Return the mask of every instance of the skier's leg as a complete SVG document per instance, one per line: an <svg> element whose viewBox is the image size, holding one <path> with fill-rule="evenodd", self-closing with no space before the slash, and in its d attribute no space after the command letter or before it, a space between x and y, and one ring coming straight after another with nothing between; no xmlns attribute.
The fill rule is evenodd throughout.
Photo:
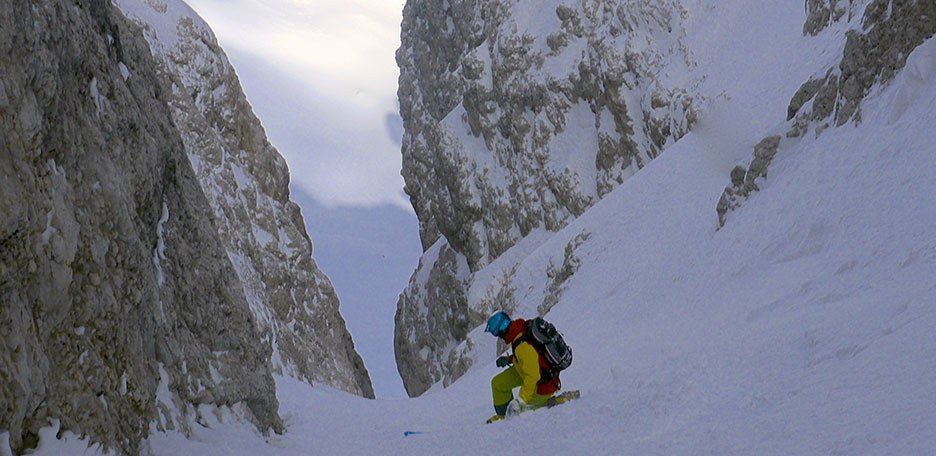
<svg viewBox="0 0 936 456"><path fill-rule="evenodd" d="M513 398L512 390L522 384L522 380L513 365L493 377L491 382L492 390L493 402L495 410L498 415L505 415L509 404Z"/></svg>

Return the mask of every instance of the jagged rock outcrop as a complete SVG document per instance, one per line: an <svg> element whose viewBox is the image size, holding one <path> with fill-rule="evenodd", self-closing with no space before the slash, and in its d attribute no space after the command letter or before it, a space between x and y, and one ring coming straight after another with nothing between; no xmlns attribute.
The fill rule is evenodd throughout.
<svg viewBox="0 0 936 456"><path fill-rule="evenodd" d="M804 83L793 96L787 111L791 128L786 136L790 138L800 137L812 128L817 136L831 126L841 127L851 120L861 122L861 103L875 85L886 84L906 65L907 56L918 46L936 34L936 0L875 0L868 2L849 0L847 4L836 0L807 0L806 5L809 13L803 33L814 35L836 22L843 23L847 12L849 20L863 9L859 28L848 30L842 57L838 65L830 68L821 76L814 77ZM744 180L740 187L735 181L736 171L732 171L732 185L727 187L716 207L719 227L724 226L727 212L738 207L750 193L759 189L752 179L766 176L766 169L777 150L775 145L771 153L758 155L757 151Z"/></svg>
<svg viewBox="0 0 936 456"><path fill-rule="evenodd" d="M38 429L57 419L62 427L126 454L138 454L152 423L159 429L186 430L201 404L236 406L264 432L282 430L270 367L271 347L257 342L261 336L237 276L220 241L212 210L193 172L168 105L171 89L159 75L143 34L106 0L83 1L35 0L0 7L0 123L0 370L0 429L9 430L10 445L17 454L36 443Z"/></svg>
<svg viewBox="0 0 936 456"><path fill-rule="evenodd" d="M412 277L406 290L401 295L395 318L395 354L399 372L408 374L404 386L410 396L417 396L436 381L445 379L447 384L465 372L470 365L452 353L439 353L438 363L427 363L428 356L411 356L423 350L428 355L429 350L436 350L437 335L444 335L455 340L464 340L468 333L483 316L468 306L467 291L469 271L466 261L446 243L441 240L421 256L416 275ZM431 312L420 312L420 305L431 306Z"/></svg>
<svg viewBox="0 0 936 456"><path fill-rule="evenodd" d="M395 341L398 366L409 395L416 396L441 379L446 385L460 375L467 362L451 349L495 307L511 308L509 302L472 301L467 298L477 272L536 230L558 231L686 133L695 120L697 100L691 89L671 83L663 72L664 65L692 66L684 45L683 10L677 1L620 0L616 1L466 1L444 2L409 0L404 9L401 47L396 56L401 70L399 95L405 130L403 141L403 172L407 192L419 218L421 238L425 254L397 306ZM491 290L485 296L510 295L510 290Z"/></svg>
<svg viewBox="0 0 936 456"><path fill-rule="evenodd" d="M15 455L36 444L39 429L59 419L62 431L72 431L127 455L145 452L145 438L151 429L188 432L203 404L232 407L264 431L282 432L272 373L279 372L373 398L370 380L338 310L338 299L327 277L316 267L299 208L289 200L287 165L267 140L240 87L239 81L208 27L182 1L122 0L118 5L138 21L135 25L108 1L70 2L38 0L0 10L0 75L0 375L0 430L6 430Z"/></svg>
<svg viewBox="0 0 936 456"><path fill-rule="evenodd" d="M847 15L847 20L851 20L856 11L856 0L805 0L805 8L808 15L803 27L803 33L814 36L818 34L830 25L841 20Z"/></svg>
<svg viewBox="0 0 936 456"><path fill-rule="evenodd" d="M268 140L261 124L244 95L238 77L209 27L189 7L179 0L119 0L120 7L143 26L145 35L158 61L159 73L172 82L172 91L167 95L189 159L214 213L225 249L235 268L263 336L263 343L275 350L274 369L311 382L323 382L351 393L373 398L374 392L368 373L339 312L339 300L328 277L317 267L311 255L312 247L298 206L289 199L289 175L285 161Z"/></svg>
<svg viewBox="0 0 936 456"><path fill-rule="evenodd" d="M735 209L753 192L761 190L754 180L767 177L767 170L768 166L777 152L782 138L778 135L774 135L762 139L754 148L754 158L746 171L743 166L738 165L731 172L731 186L726 188L717 204L716 210L718 215L719 228L725 224L728 211Z"/></svg>
<svg viewBox="0 0 936 456"><path fill-rule="evenodd" d="M838 66L832 68L823 76L814 78L804 84L794 96L788 111L788 120L796 117L796 124L800 134L808 123L821 121L834 116L834 125L840 126L853 119L860 122L860 104L873 85L890 81L906 63L906 59L910 52L936 33L936 0L873 0L865 7L859 30L849 30L842 58ZM819 125L819 130L829 127L827 123Z"/></svg>

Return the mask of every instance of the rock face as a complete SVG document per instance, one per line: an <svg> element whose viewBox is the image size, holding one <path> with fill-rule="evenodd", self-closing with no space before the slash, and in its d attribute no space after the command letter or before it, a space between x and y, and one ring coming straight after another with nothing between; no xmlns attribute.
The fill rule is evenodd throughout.
<svg viewBox="0 0 936 456"><path fill-rule="evenodd" d="M809 14L804 29L804 34L816 35L827 27L835 25L846 29L846 40L842 57L838 65L830 68L821 76L813 77L802 85L793 96L789 105L787 118L791 128L786 136L792 138L800 137L812 128L817 136L832 125L839 127L850 121L861 122L861 102L870 92L873 86L887 83L905 66L907 57L912 51L936 33L936 1L886 0L860 1L810 0L806 3ZM734 183L727 187L716 208L719 226L725 226L727 212L738 207L752 191L759 190L753 179L766 176L766 169L776 152L775 144L769 153L755 149L755 156L741 185ZM850 20L863 9L860 24L849 25ZM767 142L780 141L779 136L764 139L759 148Z"/></svg>
<svg viewBox="0 0 936 456"><path fill-rule="evenodd" d="M357 395L374 398L374 391L368 374L339 312L339 300L328 277L317 267L311 255L312 247L298 206L289 199L289 176L285 161L267 139L263 128L243 93L238 77L209 27L189 7L179 0L119 0L119 6L143 27L145 36L158 62L159 73L170 81L172 89L168 96L172 114L181 134L185 149L214 214L225 250L235 268L261 332L264 344L274 350L274 369L309 382L322 382Z"/></svg>
<svg viewBox="0 0 936 456"><path fill-rule="evenodd" d="M0 362L2 397L0 427L10 430L11 447L18 453L35 442L37 430L55 417L63 427L129 454L137 454L152 421L164 429L188 425L180 416L199 404L245 404L261 430L282 430L269 362L270 347L256 343L260 336L242 289L218 237L218 232L167 106L168 87L161 82L143 36L107 0L86 2L38 1L0 11L0 51L7 57L0 64L0 128L3 150L0 159L0 199L3 203L0 231ZM156 399L159 384L169 387L173 397Z"/></svg>
<svg viewBox="0 0 936 456"><path fill-rule="evenodd" d="M754 158L747 169L739 165L734 168L731 173L731 185L725 189L717 205L719 229L725 224L728 211L735 209L753 192L760 190L755 181L755 179L767 177L767 167L777 152L781 139L779 134L762 139L754 148Z"/></svg>
<svg viewBox="0 0 936 456"><path fill-rule="evenodd" d="M828 26L841 20L847 15L847 19L850 21L856 11L856 0L805 0L805 6L807 13L807 18L803 27L803 33L814 36L818 34Z"/></svg>
<svg viewBox="0 0 936 456"><path fill-rule="evenodd" d="M467 369L465 336L496 308L530 310L530 295L512 285L516 270L504 253L518 248L527 253L536 250L538 233L561 229L690 129L703 101L700 86L704 80L686 47L685 27L699 27L683 7L716 9L717 5L669 1L448 1L408 0L404 12L402 45L396 57L401 69L399 96L405 129L403 148L405 187L419 218L424 256L397 304L395 348L400 372L409 395L419 395L437 381L447 386ZM803 35L844 34L841 62L805 82L789 103L788 123L758 142L750 162L736 167L716 209L719 227L728 221L729 212L744 202L766 176L771 161L784 150L784 144L806 133L861 120L860 103L876 86L889 80L905 65L906 56L936 30L936 2L904 0L806 0ZM564 255L554 252L543 275L551 294L561 293L563 279L575 271L575 242L570 242ZM544 314L558 298L547 296L535 308Z"/></svg>
<svg viewBox="0 0 936 456"><path fill-rule="evenodd" d="M58 419L62 427L124 454L145 453L145 438L151 429L187 432L202 412L200 405L230 406L265 431L282 432L272 373L278 368L305 379L327 382L362 395L372 394L369 381L338 314L334 290L310 258L311 247L295 205L288 202L286 166L265 139L216 43L192 20L178 22L179 45L200 49L189 55L175 55L175 74L162 53L155 60L143 32L108 1L31 0L0 11L0 149L0 429L9 430L11 448L16 455L35 445L39 429ZM166 12L175 4L149 0L144 5ZM185 97L205 113L199 115L183 102Z"/></svg>
<svg viewBox="0 0 936 456"><path fill-rule="evenodd" d="M865 7L859 30L849 30L842 58L838 66L832 68L822 77L814 78L804 84L794 97L788 110L788 119L797 118L797 123L800 128L808 122L818 122L834 116L835 126L840 126L853 119L860 122L860 104L873 85L890 81L906 63L906 59L910 52L936 33L936 1L930 0L873 0ZM827 124L819 126L825 129Z"/></svg>
<svg viewBox="0 0 936 456"><path fill-rule="evenodd" d="M507 300L502 302L469 300L468 291L475 281L474 274L535 231L561 229L687 132L695 120L696 97L664 76L664 61L684 69L692 65L684 45L683 10L676 1L606 1L600 2L473 0L447 2L408 0L404 10L401 47L396 56L401 70L399 95L404 122L403 167L406 189L419 219L424 256L398 304L394 342L398 366L408 394L417 396L438 380L447 384L463 373L467 362L451 349L495 307L510 308L509 289L487 293Z"/></svg>

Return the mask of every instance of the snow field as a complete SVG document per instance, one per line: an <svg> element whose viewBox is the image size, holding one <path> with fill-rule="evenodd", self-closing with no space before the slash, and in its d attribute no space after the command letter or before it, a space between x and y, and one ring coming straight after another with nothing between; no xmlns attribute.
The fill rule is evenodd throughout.
<svg viewBox="0 0 936 456"><path fill-rule="evenodd" d="M490 413L489 380L494 374L494 341L474 331L479 362L466 376L445 390L436 389L417 399L368 401L319 387L312 389L290 379L280 379L281 412L290 432L262 441L246 422L211 423L192 441L176 435L156 435L150 442L158 454L490 454L510 448L570 454L927 454L936 444L935 374L925 361L936 345L930 301L936 289L936 248L934 244L933 157L926 146L936 136L916 133L936 112L925 106L897 127L869 119L857 127L848 126L792 142L772 164L771 179L716 232L713 202L724 185L721 158L693 133L541 248L551 250L584 229L594 234L580 249L583 264L549 318L563 330L575 351L573 366L562 375L566 387L584 391L580 400L549 410L536 411L493 425L481 424ZM889 116L885 107L899 87L895 84L870 103L867 111ZM882 151L899 151L901 160L879 160Z"/></svg>
<svg viewBox="0 0 936 456"><path fill-rule="evenodd" d="M526 244L504 254L522 258L516 277L529 278L531 288L520 306L529 314L539 302L543 264L581 232L592 234L576 251L582 262L547 318L555 323L575 351L573 365L561 375L566 389L581 389L583 398L553 409L534 411L490 426L482 423L492 412L489 379L496 373L494 340L478 328L470 334L475 367L447 389L438 385L418 399L369 401L320 386L311 388L290 378L278 378L278 394L287 434L263 437L236 412L206 408L192 436L156 433L149 440L153 455L463 454L470 455L510 452L569 454L838 454L913 455L936 453L936 372L933 368L936 282L936 136L936 41L932 38L910 55L906 69L890 84L878 90L862 104L862 122L795 139L784 138L760 190L729 215L725 226L717 232L715 206L733 166L751 158L754 143L768 134L784 134L786 105L799 85L841 51L840 32L831 30L811 39L798 35L804 16L799 4L754 5L737 0L722 3L695 1L689 35L708 79L704 87L712 104L693 131L537 250ZM38 454L101 454L68 434L65 441L43 439ZM703 28L707 21L720 15L719 28L744 31L744 39L729 40L724 30Z"/></svg>

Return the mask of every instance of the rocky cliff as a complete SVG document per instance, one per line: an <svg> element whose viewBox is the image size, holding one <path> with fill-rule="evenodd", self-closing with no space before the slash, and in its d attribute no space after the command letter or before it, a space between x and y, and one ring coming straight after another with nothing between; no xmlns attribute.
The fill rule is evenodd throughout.
<svg viewBox="0 0 936 456"><path fill-rule="evenodd" d="M119 0L119 7L143 27L144 34L157 60L160 75L169 80L172 88L167 97L189 159L215 216L221 240L239 278L266 345L272 347L274 370L312 382L322 382L358 395L374 398L371 381L339 311L339 300L330 280L316 265L312 257L312 248L299 207L289 199L289 175L285 161L268 140L260 121L253 112L234 70L211 30L196 13L180 0Z"/></svg>
<svg viewBox="0 0 936 456"><path fill-rule="evenodd" d="M404 122L403 165L406 189L419 218L424 254L397 306L395 346L399 370L409 395L418 395L437 382L448 385L470 368L468 333L497 308L545 314L563 291L563 282L578 270L576 250L591 234L583 231L553 252L538 247L690 130L698 116L725 94L725 83L707 81L723 35L718 16L745 17L747 5L724 6L717 2L620 0L506 1L408 1L404 11L402 42L397 58L401 70L399 94ZM790 94L787 124L764 128L772 133L753 142L753 155L726 176L727 189L717 205L717 223L725 224L730 210L740 205L765 177L772 159L783 152L786 142L861 119L861 102L879 83L885 83L902 67L909 52L933 34L934 1L808 0L803 5L802 39L823 35L822 43L838 43L803 61L803 68L824 68ZM518 270L517 263L534 252L543 271ZM839 59L826 59L839 44ZM720 125L726 135L732 135L731 125ZM522 290L515 283L537 284Z"/></svg>
<svg viewBox="0 0 936 456"><path fill-rule="evenodd" d="M788 129L785 138L797 138L811 131L817 136L830 127L840 127L850 122L861 123L861 103L876 85L886 84L905 66L908 55L936 32L936 1L884 0L862 1L808 0L806 4L808 15L803 30L804 34L816 35L831 27L843 32L846 38L840 62L807 80L792 97L787 111ZM740 206L752 192L759 190L756 180L767 176L768 166L780 147L781 136L772 136L765 139L755 147L754 157L746 168L740 164L733 170L731 184L725 190L716 208L719 226L726 224L728 212Z"/></svg>
<svg viewBox="0 0 936 456"><path fill-rule="evenodd" d="M532 233L558 231L686 133L693 124L700 99L686 83L668 76L686 73L693 64L683 42L685 12L678 1L492 1L464 0L449 2L409 0L404 9L401 46L396 57L401 70L399 95L405 130L402 152L406 190L418 215L425 254L397 306L395 348L399 370L409 395L419 395L436 381L451 382L467 369L467 361L450 349L495 308L511 308L509 280L496 280L487 288L475 281L475 274ZM468 298L471 287L484 289L476 293L490 298ZM561 279L561 265L551 273Z"/></svg>
<svg viewBox="0 0 936 456"><path fill-rule="evenodd" d="M82 2L37 1L0 11L2 60L0 102L3 153L0 162L3 215L0 231L0 300L2 395L0 427L10 430L11 447L17 452L35 443L38 428L58 418L63 428L132 454L137 453L151 422L164 429L188 426L183 415L199 404L245 404L261 430L281 430L267 346L256 343L260 336L239 282L221 244L210 208L190 166L167 104L168 87L160 80L143 35L106 1ZM173 396L156 399L159 385L167 386Z"/></svg>
<svg viewBox="0 0 936 456"><path fill-rule="evenodd" d="M79 2L35 0L0 7L0 140L0 429L9 431L10 447L16 455L35 445L39 429L57 420L61 431L71 431L125 454L140 454L151 429L187 432L205 411L202 405L228 406L255 423L261 432L282 431L272 373L279 368L302 378L323 381L367 396L370 384L337 312L337 301L326 277L315 268L297 207L288 201L286 166L265 139L216 43L191 20L178 22L180 38L192 26L189 47L199 42L213 53L195 54L189 65L180 57L176 74L161 53L154 59L143 31L106 0ZM148 0L144 5L167 12L167 3ZM181 100L187 96L205 113L198 115Z"/></svg>

